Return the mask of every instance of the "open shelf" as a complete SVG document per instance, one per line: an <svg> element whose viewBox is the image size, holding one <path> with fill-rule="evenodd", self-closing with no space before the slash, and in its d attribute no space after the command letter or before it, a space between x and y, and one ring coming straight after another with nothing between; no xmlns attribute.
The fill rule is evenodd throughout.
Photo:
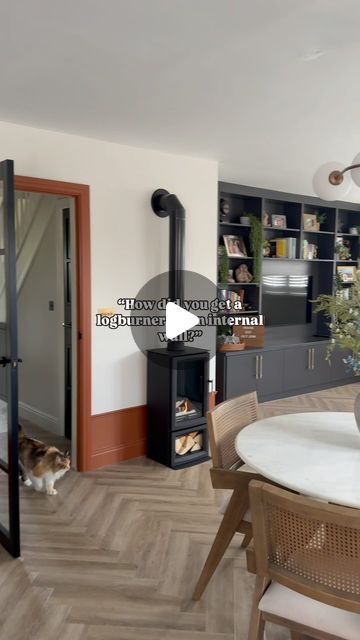
<svg viewBox="0 0 360 640"><path fill-rule="evenodd" d="M350 264L354 265L355 263L355 266L358 262L358 260L336 260L336 263L346 264Z"/></svg>
<svg viewBox="0 0 360 640"><path fill-rule="evenodd" d="M231 222L225 222L223 221L219 223L220 226L225 227L231 227L248 228L246 229L250 228L251 225L237 223Z"/></svg>
<svg viewBox="0 0 360 640"><path fill-rule="evenodd" d="M229 259L246 260L253 260L253 257L251 256L242 257L236 256L229 256L228 255Z"/></svg>
<svg viewBox="0 0 360 640"><path fill-rule="evenodd" d="M225 234L233 234L242 237L248 256L241 258L230 255L227 264L230 277L239 265L244 264L253 276L255 263L251 241L252 227L240 224L240 216L254 215L261 223L262 241L270 242L270 251L290 257L274 257L261 255L260 266L259 282L241 283L218 282L218 292L222 288L224 297L239 294L243 299L243 305L248 304L253 308L238 312L238 316L255 315L264 312L267 335L276 336L282 335L293 336L296 330L303 336L329 336L329 331L326 320L322 313L309 312L306 322L302 320L298 327L294 330L294 319L289 310L289 320L279 325L274 321L266 321L266 306L268 299L267 285L262 276L293 278L303 278L309 282L309 296L314 300L321 294L332 295L335 290L337 265L357 266L360 261L360 204L339 202L329 204L319 199L309 196L284 193L233 184L219 183L219 198L227 200L229 212L226 220L219 219L218 232L218 243L222 246ZM351 260L338 260L335 250L336 242L341 242L350 249ZM310 228L304 228L305 214L315 217L305 221ZM359 228L359 234L350 233L350 228ZM307 259L306 255L317 255L312 259ZM225 271L220 279L228 279ZM321 214L325 214L321 222L318 222ZM228 316L229 312L221 314Z"/></svg>
<svg viewBox="0 0 360 640"><path fill-rule="evenodd" d="M247 282L241 283L237 282L231 283L221 283L221 282L217 284L218 288L232 287L236 286L240 287L247 286L259 286L259 284L255 282Z"/></svg>
<svg viewBox="0 0 360 640"><path fill-rule="evenodd" d="M337 231L336 234L338 236L344 237L342 236L344 236L352 238L357 238L359 242L360 240L360 234L355 234L345 233Z"/></svg>
<svg viewBox="0 0 360 640"><path fill-rule="evenodd" d="M270 226L263 226L263 230L265 231L267 230L279 232L300 232L300 229L298 228L291 228L287 227L285 228Z"/></svg>
<svg viewBox="0 0 360 640"><path fill-rule="evenodd" d="M303 229L303 234L322 234L333 235L336 233L333 231L325 231L319 230L320 231L313 230L315 231L311 230L311 231Z"/></svg>
<svg viewBox="0 0 360 640"><path fill-rule="evenodd" d="M329 262L333 262L333 260L329 259L317 259L319 258L312 259L298 258L294 258L268 257L264 257L263 259L264 261L279 262L286 262L284 261L293 262L325 262L323 263Z"/></svg>

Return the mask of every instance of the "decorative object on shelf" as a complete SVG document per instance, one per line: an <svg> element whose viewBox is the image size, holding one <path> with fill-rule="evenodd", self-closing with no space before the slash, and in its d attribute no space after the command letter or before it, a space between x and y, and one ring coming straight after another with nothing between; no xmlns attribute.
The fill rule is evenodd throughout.
<svg viewBox="0 0 360 640"><path fill-rule="evenodd" d="M338 279L341 283L353 283L355 282L356 274L356 267L353 265L338 265L336 268Z"/></svg>
<svg viewBox="0 0 360 640"><path fill-rule="evenodd" d="M351 235L355 235L355 236L359 235L358 231L358 227L351 227L349 228L349 232Z"/></svg>
<svg viewBox="0 0 360 640"><path fill-rule="evenodd" d="M310 243L306 240L304 240L303 243L303 259L308 260L312 260L317 258L318 252L318 248L316 244Z"/></svg>
<svg viewBox="0 0 360 640"><path fill-rule="evenodd" d="M238 336L234 335L228 335L222 334L217 337L217 351L237 351L244 350L246 344Z"/></svg>
<svg viewBox="0 0 360 640"><path fill-rule="evenodd" d="M230 207L229 202L227 199L223 198L220 199L219 216L219 220L220 222L224 222L228 221L230 211Z"/></svg>
<svg viewBox="0 0 360 640"><path fill-rule="evenodd" d="M250 220L249 216L245 216L240 216L240 224L249 226L248 225L250 224Z"/></svg>
<svg viewBox="0 0 360 640"><path fill-rule="evenodd" d="M348 244L348 242L341 238L337 238L336 244L335 247L335 252L338 260L342 261L346 261L351 260L351 249Z"/></svg>
<svg viewBox="0 0 360 640"><path fill-rule="evenodd" d="M342 287L344 288L339 288L336 293L337 296L343 299L348 300L350 299L350 289L347 287Z"/></svg>
<svg viewBox="0 0 360 640"><path fill-rule="evenodd" d="M244 342L246 348L260 348L264 347L265 337L265 329L264 325L250 326L239 326L234 326L233 333L237 336Z"/></svg>
<svg viewBox="0 0 360 640"><path fill-rule="evenodd" d="M234 284L235 282L235 280L233 276L233 269L229 269L228 272L227 278L226 282L229 284Z"/></svg>
<svg viewBox="0 0 360 640"><path fill-rule="evenodd" d="M229 235L224 235L223 237L224 243L228 257L237 257L242 258L247 257L247 253L244 241L241 236Z"/></svg>
<svg viewBox="0 0 360 640"><path fill-rule="evenodd" d="M327 354L327 359L331 362L331 355L333 350L336 346L345 351L350 351L350 354L343 358L343 361L355 376L360 376L360 270L355 270L355 282L351 285L348 299L335 295L320 295L315 302L315 312L323 312L329 321L328 323L331 333L331 342ZM357 425L360 432L360 392L355 399L354 413Z"/></svg>
<svg viewBox="0 0 360 640"><path fill-rule="evenodd" d="M264 211L262 217L262 223L264 227L269 227L271 226L270 215L268 212Z"/></svg>
<svg viewBox="0 0 360 640"><path fill-rule="evenodd" d="M264 240L263 243L263 256L265 257L269 257L271 254L271 246L269 241L268 240Z"/></svg>
<svg viewBox="0 0 360 640"><path fill-rule="evenodd" d="M228 282L229 267L230 265L225 246L221 245L218 248L218 255L219 273L220 281L223 282Z"/></svg>
<svg viewBox="0 0 360 640"><path fill-rule="evenodd" d="M319 224L319 229L327 220L327 214L324 212L320 212L319 210L315 210L314 213L316 216L317 223Z"/></svg>
<svg viewBox="0 0 360 640"><path fill-rule="evenodd" d="M352 179L358 187L360 184L360 154L357 154L354 159L351 165L347 166L338 162L329 162L319 167L314 176L313 181L313 189L321 199L329 201L340 200L346 196L352 185Z"/></svg>
<svg viewBox="0 0 360 640"><path fill-rule="evenodd" d="M286 229L287 225L287 220L285 215L280 215L276 214L271 216L271 220L272 226L277 228Z"/></svg>
<svg viewBox="0 0 360 640"><path fill-rule="evenodd" d="M317 217L315 213L314 214L304 213L303 216L303 226L304 230L309 231L319 231L320 227L320 223L317 221Z"/></svg>
<svg viewBox="0 0 360 640"><path fill-rule="evenodd" d="M252 282L253 278L253 275L249 272L248 267L246 264L241 264L235 271L235 278L236 282L241 283L248 283Z"/></svg>
<svg viewBox="0 0 360 640"><path fill-rule="evenodd" d="M251 227L250 234L250 244L253 257L253 274L255 282L259 283L261 278L262 256L262 245L263 241L262 232L262 224L259 218L253 215L250 218L250 223Z"/></svg>
<svg viewBox="0 0 360 640"><path fill-rule="evenodd" d="M219 299L222 300L230 300L232 304L232 305L236 302L240 302L242 306L244 300L245 291L244 289L240 289L237 291L230 290L226 289L219 289L218 294Z"/></svg>

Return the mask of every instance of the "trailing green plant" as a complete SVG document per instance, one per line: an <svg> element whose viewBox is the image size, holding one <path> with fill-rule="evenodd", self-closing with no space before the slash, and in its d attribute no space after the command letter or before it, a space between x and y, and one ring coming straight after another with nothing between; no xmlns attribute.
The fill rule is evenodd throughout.
<svg viewBox="0 0 360 640"><path fill-rule="evenodd" d="M219 272L220 280L222 283L226 283L228 278L229 266L230 262L224 245L220 245L218 249L219 263Z"/></svg>
<svg viewBox="0 0 360 640"><path fill-rule="evenodd" d="M262 223L260 219L253 215L250 215L250 224L251 228L250 233L250 244L253 257L253 271L254 281L259 284L261 275L263 240L263 236Z"/></svg>
<svg viewBox="0 0 360 640"><path fill-rule="evenodd" d="M349 355L342 360L356 376L360 376L360 268L356 273L354 282L350 287L348 299L343 296L344 287L337 285L335 295L320 295L314 302L316 313L323 312L329 322L327 324L330 329L331 335L331 341L326 358L330 361L333 350L337 345L340 349L350 351Z"/></svg>

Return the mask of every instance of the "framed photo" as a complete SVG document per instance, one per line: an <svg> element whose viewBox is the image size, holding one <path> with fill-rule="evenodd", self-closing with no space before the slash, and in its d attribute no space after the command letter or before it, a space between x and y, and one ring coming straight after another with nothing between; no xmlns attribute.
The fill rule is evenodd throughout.
<svg viewBox="0 0 360 640"><path fill-rule="evenodd" d="M247 257L247 253L244 241L241 236L227 235L223 236L224 243L228 257L237 257L242 258Z"/></svg>
<svg viewBox="0 0 360 640"><path fill-rule="evenodd" d="M273 227L284 229L287 227L287 223L286 216L284 215L277 215L277 214L271 216L272 224Z"/></svg>
<svg viewBox="0 0 360 640"><path fill-rule="evenodd" d="M303 226L304 230L311 231L318 231L319 229L319 224L317 220L316 214L312 214L304 213L303 216Z"/></svg>
<svg viewBox="0 0 360 640"><path fill-rule="evenodd" d="M345 283L353 283L355 282L356 272L356 268L354 265L350 266L346 265L341 265L337 266L337 274L341 281Z"/></svg>

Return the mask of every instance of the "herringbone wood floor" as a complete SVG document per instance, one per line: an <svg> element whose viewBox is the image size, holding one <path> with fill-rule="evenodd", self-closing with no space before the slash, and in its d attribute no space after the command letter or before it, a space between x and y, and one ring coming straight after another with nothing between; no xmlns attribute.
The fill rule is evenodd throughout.
<svg viewBox="0 0 360 640"><path fill-rule="evenodd" d="M57 484L59 495L52 497L36 493L25 487L21 487L22 560L12 560L4 550L0 550L0 640L156 640L246 640L253 579L246 571L244 552L239 548L240 537L232 543L200 603L191 602L191 594L219 523L217 504L222 496L215 496L209 481L208 463L180 471L172 471L146 459L139 459L89 474L70 473ZM354 397L360 388L358 384L268 403L261 406L261 413L265 416L300 411L323 410L351 411ZM273 627L268 630L267 640L283 640L289 637L283 630Z"/></svg>

